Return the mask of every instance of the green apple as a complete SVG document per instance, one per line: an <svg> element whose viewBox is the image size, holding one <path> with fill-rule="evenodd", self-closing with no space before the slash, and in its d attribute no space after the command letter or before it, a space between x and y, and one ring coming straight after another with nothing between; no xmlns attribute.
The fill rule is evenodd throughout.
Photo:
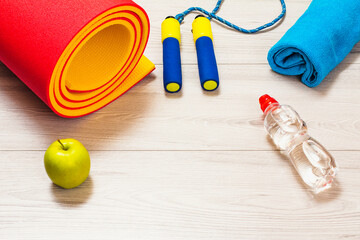
<svg viewBox="0 0 360 240"><path fill-rule="evenodd" d="M53 183L61 187L68 189L76 187L83 183L87 178L89 174L90 170L90 157L88 152L84 146L78 141L74 139L61 139L63 140L58 140L51 144L47 150L44 157L44 163L46 171L49 177Z"/></svg>

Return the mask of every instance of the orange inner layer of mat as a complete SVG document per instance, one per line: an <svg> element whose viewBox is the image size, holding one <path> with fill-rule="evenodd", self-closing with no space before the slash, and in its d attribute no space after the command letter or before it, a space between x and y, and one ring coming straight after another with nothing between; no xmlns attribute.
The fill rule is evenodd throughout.
<svg viewBox="0 0 360 240"><path fill-rule="evenodd" d="M137 8L132 6L120 6L111 9L103 13L94 19L89 23L74 37L60 57L54 69L50 82L48 92L48 98L50 103L50 107L58 114L66 117L76 117L85 115L95 111L111 102L128 90L139 81L152 71L156 67L143 54L149 33L148 21L144 12Z"/></svg>

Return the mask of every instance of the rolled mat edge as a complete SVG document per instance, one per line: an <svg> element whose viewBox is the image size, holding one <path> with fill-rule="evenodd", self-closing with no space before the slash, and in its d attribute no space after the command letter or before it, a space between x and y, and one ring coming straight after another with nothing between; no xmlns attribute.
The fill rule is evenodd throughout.
<svg viewBox="0 0 360 240"><path fill-rule="evenodd" d="M57 114L63 117L80 117L91 113L105 106L119 97L155 69L155 65L143 55L149 36L150 27L148 17L145 11L130 0L84 0L80 1L70 0L65 0L54 2L42 0L36 1L24 0L12 2L9 0L5 0L0 3L0 8L4 10L4 14L0 16L0 24L4 26L0 31L0 60Z"/></svg>

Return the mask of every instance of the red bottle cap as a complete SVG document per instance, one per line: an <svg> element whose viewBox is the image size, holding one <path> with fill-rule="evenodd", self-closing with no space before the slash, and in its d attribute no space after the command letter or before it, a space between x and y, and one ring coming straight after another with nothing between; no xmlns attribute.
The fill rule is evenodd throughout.
<svg viewBox="0 0 360 240"><path fill-rule="evenodd" d="M265 112L266 108L272 104L277 103L278 103L275 99L266 94L262 96L259 99L259 101L261 108L262 111Z"/></svg>

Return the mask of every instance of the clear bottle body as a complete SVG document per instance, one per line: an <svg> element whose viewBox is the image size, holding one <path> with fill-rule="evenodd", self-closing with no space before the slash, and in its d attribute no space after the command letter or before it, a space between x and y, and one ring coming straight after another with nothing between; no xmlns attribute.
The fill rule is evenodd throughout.
<svg viewBox="0 0 360 240"><path fill-rule="evenodd" d="M328 151L319 143L314 139L308 135L306 125L295 110L291 107L287 105L279 105L277 102L267 107L265 111L265 115L264 124L267 131L275 144L290 160L304 182L307 185L311 188L314 193L318 193L331 187L333 181L338 170L334 159Z"/></svg>

